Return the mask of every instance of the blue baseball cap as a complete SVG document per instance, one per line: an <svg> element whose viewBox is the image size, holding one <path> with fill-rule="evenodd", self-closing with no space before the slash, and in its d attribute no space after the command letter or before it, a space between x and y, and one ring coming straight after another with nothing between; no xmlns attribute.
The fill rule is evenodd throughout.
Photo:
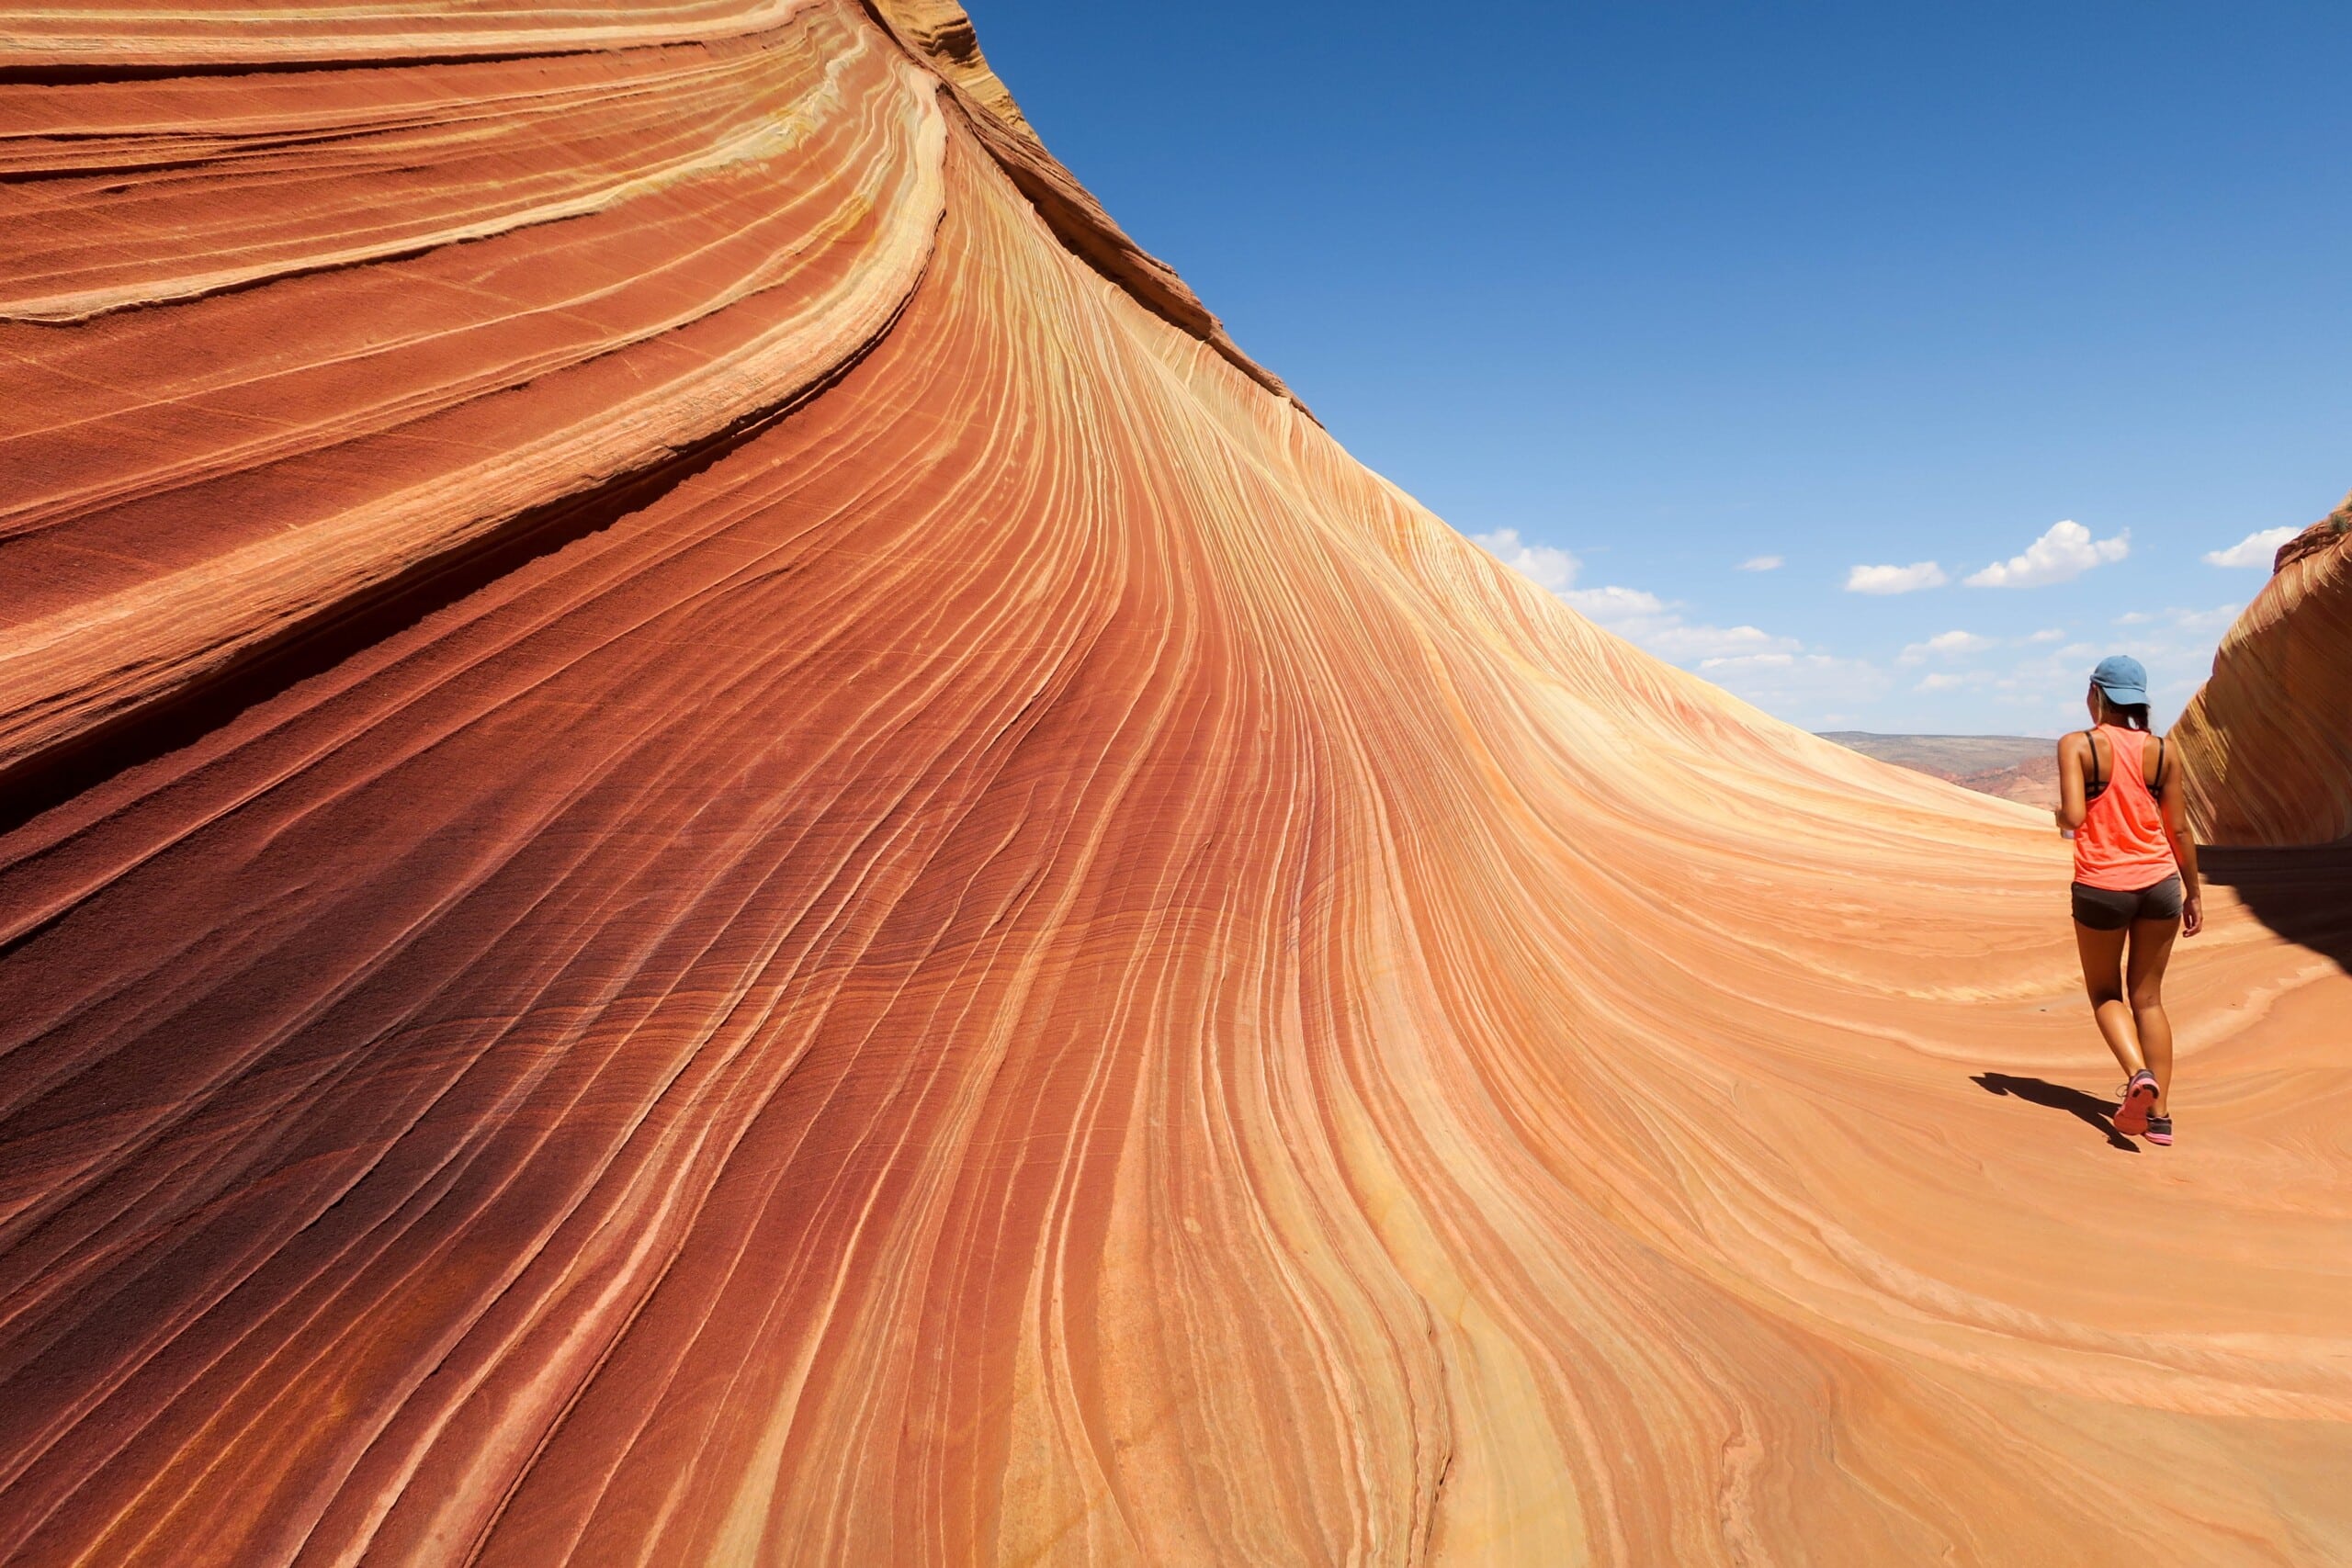
<svg viewBox="0 0 2352 1568"><path fill-rule="evenodd" d="M2127 655L2114 655L2102 660L2092 672L2091 682L2102 690L2110 703L2120 705L2144 705L2148 703L2146 672L2140 661Z"/></svg>

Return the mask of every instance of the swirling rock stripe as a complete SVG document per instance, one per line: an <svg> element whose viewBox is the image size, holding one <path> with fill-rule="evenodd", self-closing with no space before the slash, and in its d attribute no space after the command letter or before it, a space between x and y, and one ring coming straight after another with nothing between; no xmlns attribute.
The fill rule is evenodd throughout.
<svg viewBox="0 0 2352 1568"><path fill-rule="evenodd" d="M2223 637L2210 678L2191 701L2173 733L2184 750L2192 820L2203 840L2229 844L2274 846L2331 843L2352 839L2352 535L2344 531L2352 499L2344 507L2280 549L2278 570Z"/></svg>
<svg viewBox="0 0 2352 1568"><path fill-rule="evenodd" d="M126 424L113 460L6 468L21 550L79 527L92 559L5 577L31 626L271 544L321 605L386 558L479 556L447 508L379 509L426 474L493 464L471 516L594 491L612 503L331 658L318 657L191 737L75 789L0 844L0 1557L32 1562L2029 1562L2323 1561L2352 1545L2346 1160L2326 1040L2352 982L2222 901L2175 981L2189 1057L2212 1082L2196 1156L2160 1179L1964 1075L2081 1070L2092 1055L2057 918L2065 863L2032 814L1878 764L1774 723L1588 626L1351 460L1308 416L1082 246L956 97L852 6L810 5L762 39L551 57L507 84L678 102L676 136L605 138L598 116L488 115L545 187L616 186L733 124L703 95L725 79L809 123L753 175L726 162L508 234L21 330L9 371ZM329 100L472 103L509 64L460 61L271 77ZM873 333L816 330L747 421L695 378L867 297L890 301ZM295 615L275 581L239 577L201 604L211 642ZM503 199L419 182L370 222L438 224ZM458 288L407 281L509 240L523 248ZM141 522L178 489L215 483L250 499ZM606 316L571 305L708 254ZM528 444L575 457L525 477L505 467ZM191 90L142 78L81 99Z"/></svg>
<svg viewBox="0 0 2352 1568"><path fill-rule="evenodd" d="M980 49L972 19L952 0L875 0L868 9L905 45L917 52L959 90L965 101L983 110L997 126L1011 130L1042 152L1043 149L1012 96L989 65Z"/></svg>
<svg viewBox="0 0 2352 1568"><path fill-rule="evenodd" d="M55 301L119 306L128 291L163 302L212 291L207 280L277 280L184 310L119 311L55 344L54 329L27 321L6 329L21 367L7 391L28 416L7 444L16 479L0 515L16 592L0 675L0 768L68 743L127 710L159 702L261 647L474 543L536 509L595 503L598 490L789 404L874 342L920 276L938 219L941 120L928 91L876 89L914 69L871 30L834 24L688 76L650 148L568 130L597 94L541 80L563 68L466 67L454 89L424 89L382 133L342 130L324 169L282 152L284 125L341 118L331 78L300 77L275 115L254 156L226 155L213 178L161 169L153 220L198 255L153 257L175 275L151 292L90 279L90 226L72 220L104 175L46 181L40 204L53 214L10 271ZM241 264L223 254L260 210L288 207L291 186L320 209L262 233L260 256ZM516 91L472 121L421 130L415 120L503 83ZM676 62L631 59L609 92L657 96ZM193 91L220 113L253 113L254 91L231 79L203 79ZM574 155L537 180L503 182L497 171L553 141ZM266 349L291 312L333 323L290 354ZM189 185L222 187L210 227L176 223ZM388 221L370 210L413 182L432 194ZM159 400L151 367L188 367ZM354 262L422 248L424 254L355 270ZM326 231L365 221L364 244ZM731 92L743 100L731 118L711 113Z"/></svg>
<svg viewBox="0 0 2352 1568"><path fill-rule="evenodd" d="M254 7L236 0L199 0L174 6L92 2L10 11L0 41L0 65L37 80L136 76L198 69L280 68L313 63L412 62L488 56L548 57L686 41L736 39L778 27L809 6L809 0L650 0L617 11L497 3L493 0L435 8L393 0L309 0L298 6Z"/></svg>

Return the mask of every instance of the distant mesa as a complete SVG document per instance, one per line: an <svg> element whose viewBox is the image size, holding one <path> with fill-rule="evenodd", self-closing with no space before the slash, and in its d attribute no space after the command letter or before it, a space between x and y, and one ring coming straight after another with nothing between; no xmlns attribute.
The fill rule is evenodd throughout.
<svg viewBox="0 0 2352 1568"><path fill-rule="evenodd" d="M1866 732L1823 732L1824 738L1876 759L1929 775L1983 794L2049 809L2056 807L2059 795L2054 739L1998 736L1887 735Z"/></svg>

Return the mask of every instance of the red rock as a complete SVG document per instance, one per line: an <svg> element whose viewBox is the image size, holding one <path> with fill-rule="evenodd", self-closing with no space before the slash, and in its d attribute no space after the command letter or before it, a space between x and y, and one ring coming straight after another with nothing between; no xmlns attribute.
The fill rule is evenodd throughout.
<svg viewBox="0 0 2352 1568"><path fill-rule="evenodd" d="M30 1563L1170 1562L2042 1562L2319 1561L2352 1550L2344 1107L2333 1073L2352 980L2221 896L2172 979L2185 1044L2183 1143L2157 1170L2006 1084L2111 1077L2076 999L2060 844L2044 819L1802 736L1589 626L1354 462L1035 143L940 6L809 4L422 11L334 0L299 10L120 4L11 19L0 118L12 217L0 241L0 1559Z"/></svg>
<svg viewBox="0 0 2352 1568"><path fill-rule="evenodd" d="M2274 556L2274 574L2283 570L2290 564L2334 548L2352 528L2352 497L2347 497L2346 503L2326 518L2306 529L2282 545Z"/></svg>

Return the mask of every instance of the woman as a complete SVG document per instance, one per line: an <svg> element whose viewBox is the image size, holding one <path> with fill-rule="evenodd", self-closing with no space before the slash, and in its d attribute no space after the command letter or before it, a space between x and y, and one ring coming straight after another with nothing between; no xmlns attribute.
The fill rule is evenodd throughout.
<svg viewBox="0 0 2352 1568"><path fill-rule="evenodd" d="M2086 703L2096 728L2064 739L2057 750L2062 801L2055 817L2075 845L2072 910L2084 976L2100 1032L2129 1077L2112 1122L2118 1131L2168 1146L2174 1140L2167 1094L2172 1075L2172 1033L2161 999L2164 972L2177 935L2202 929L2201 897L2194 842L2185 829L2180 761L2162 739L2150 733L2145 670L2128 655L2103 659L2092 675Z"/></svg>

